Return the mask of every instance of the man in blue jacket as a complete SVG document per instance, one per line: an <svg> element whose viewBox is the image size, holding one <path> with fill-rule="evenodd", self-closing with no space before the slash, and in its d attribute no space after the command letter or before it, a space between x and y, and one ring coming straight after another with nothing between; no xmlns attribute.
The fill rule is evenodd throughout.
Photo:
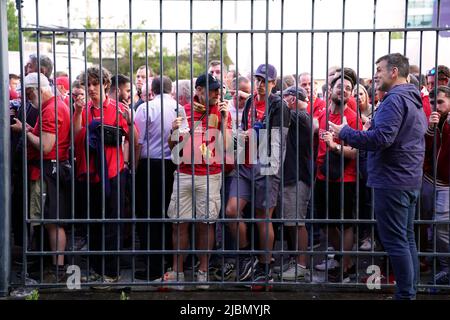
<svg viewBox="0 0 450 320"><path fill-rule="evenodd" d="M414 299L416 295L416 290L418 275L418 259L413 227L416 204L420 192L425 148L424 135L427 129L427 120L422 108L420 93L415 86L407 82L409 67L408 59L400 54L396 53L383 56L376 61L376 70L375 81L378 89L387 92L384 97L372 121L370 131L356 131L349 127L345 122L341 125L336 125L330 122L330 130L341 139L353 147L368 150L368 186L374 188L374 207L380 238L391 260L396 281L396 299Z"/></svg>

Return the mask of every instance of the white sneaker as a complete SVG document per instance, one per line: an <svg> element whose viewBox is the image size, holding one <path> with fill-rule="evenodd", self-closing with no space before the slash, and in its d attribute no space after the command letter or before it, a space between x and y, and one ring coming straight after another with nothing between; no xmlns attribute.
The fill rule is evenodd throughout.
<svg viewBox="0 0 450 320"><path fill-rule="evenodd" d="M93 285L91 288L95 290L106 290L110 289L113 285L120 281L121 277L119 276L115 277L111 277L104 275L104 276L99 278L97 281L101 283L98 285Z"/></svg>
<svg viewBox="0 0 450 320"><path fill-rule="evenodd" d="M283 259L283 264L281 264L282 261L280 260L277 264L273 266L272 271L277 274L279 274L288 270L291 266L296 264L295 258L289 257L291 258L287 258Z"/></svg>
<svg viewBox="0 0 450 320"><path fill-rule="evenodd" d="M309 270L305 267L297 263L295 263L290 266L287 270L282 273L282 279L286 281L307 280L309 279L310 275L310 274Z"/></svg>
<svg viewBox="0 0 450 320"><path fill-rule="evenodd" d="M363 251L371 251L373 246L372 245L372 239L368 237L363 240L361 245L359 249Z"/></svg>
<svg viewBox="0 0 450 320"><path fill-rule="evenodd" d="M167 271L159 281L159 282L163 283L165 282L169 283L184 282L184 272ZM184 285L170 285L164 286L163 284L163 288L168 289L180 290L184 290ZM156 283L159 280L155 280Z"/></svg>
<svg viewBox="0 0 450 320"><path fill-rule="evenodd" d="M335 254L333 253L331 253L327 255L328 259L334 259ZM327 246L327 251L335 251L334 247L330 246L328 248Z"/></svg>
<svg viewBox="0 0 450 320"><path fill-rule="evenodd" d="M208 282L208 272L203 271L199 270L197 273L197 282L204 283L204 282ZM205 284L200 284L196 286L199 289L205 290L209 289L209 285Z"/></svg>
<svg viewBox="0 0 450 320"><path fill-rule="evenodd" d="M321 264L315 265L315 269L319 271L323 271L333 269L339 267L340 265L338 261L334 259L326 259L328 260L323 260Z"/></svg>

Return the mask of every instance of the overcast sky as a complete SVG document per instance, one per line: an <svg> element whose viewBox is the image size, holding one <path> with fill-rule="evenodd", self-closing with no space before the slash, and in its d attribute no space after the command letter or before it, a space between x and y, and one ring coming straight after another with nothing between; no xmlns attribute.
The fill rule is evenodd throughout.
<svg viewBox="0 0 450 320"><path fill-rule="evenodd" d="M188 30L190 26L190 2L182 0L177 1L163 0L161 16L160 2L155 0L132 0L132 28L159 29L162 20L162 28L172 30ZM251 18L251 1L224 1L223 6L223 30L250 30L252 22L254 29L264 30L266 26L266 1L254 1L253 22ZM273 34L268 39L269 62L281 69L281 48L283 48L283 69L285 73L296 73L296 34L285 34L282 42L280 34ZM311 29L311 0L284 0L283 29ZM376 28L400 28L405 26L405 0L377 0ZM373 27L374 0L346 0L345 21L345 28L357 28L368 29ZM338 29L342 27L342 1L332 0L315 0L314 29ZM103 28L125 28L129 26L129 8L130 0L102 0L101 5L101 24ZM193 6L192 25L193 29L206 30L220 28L220 1L194 1ZM68 26L67 0L39 0L39 24L49 26ZM80 0L70 0L70 27L75 28L82 28L88 16L96 21L98 17L98 1ZM372 33L362 33L360 37L360 45L361 75L370 76L372 65ZM326 62L326 35L318 33L314 37L314 72L324 74ZM308 33L299 35L298 53L299 61L298 66L299 72L311 69L311 37ZM250 34L239 35L238 50L239 67L244 73L250 71L251 61ZM357 34L345 35L344 63L355 68L357 63ZM329 66L341 63L342 38L339 33L330 35L330 54L328 60ZM269 30L277 30L281 29L281 0L270 0L269 5ZM254 35L254 43L253 66L265 62L266 39L264 34ZM23 12L24 16L23 26L36 24L35 0L25 0ZM410 33L408 37L408 53L417 64L419 59L417 37ZM389 40L386 34L377 34L376 56L387 53ZM228 35L228 53L236 63L236 46L235 33ZM164 34L164 47L173 52L175 47L174 34ZM180 49L189 45L189 36L180 34L178 46ZM403 51L403 40L391 42L391 50ZM430 33L430 38L425 48L432 49L434 33ZM440 52L446 48L445 42L440 42ZM426 63L433 64L430 60L433 54L429 58L423 59Z"/></svg>

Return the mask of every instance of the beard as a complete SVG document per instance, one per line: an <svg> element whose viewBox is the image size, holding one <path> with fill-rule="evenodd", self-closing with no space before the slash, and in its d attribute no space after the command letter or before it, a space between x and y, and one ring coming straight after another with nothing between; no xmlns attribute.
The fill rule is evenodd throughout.
<svg viewBox="0 0 450 320"><path fill-rule="evenodd" d="M378 87L377 85L377 90L385 92L389 91L390 87L388 84L383 83L379 83Z"/></svg>
<svg viewBox="0 0 450 320"><path fill-rule="evenodd" d="M342 103L341 97L342 96L333 94L331 98L332 101L338 109L339 108L341 107L341 101ZM343 105L345 106L348 101L348 98L344 98L343 101Z"/></svg>

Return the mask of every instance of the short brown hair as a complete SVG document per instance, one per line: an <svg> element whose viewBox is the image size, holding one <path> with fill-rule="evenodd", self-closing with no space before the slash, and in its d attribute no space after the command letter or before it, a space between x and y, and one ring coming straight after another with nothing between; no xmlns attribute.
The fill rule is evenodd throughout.
<svg viewBox="0 0 450 320"><path fill-rule="evenodd" d="M72 89L76 88L80 89L84 89L84 85L83 87L82 84L81 85L80 80L75 80L72 84Z"/></svg>
<svg viewBox="0 0 450 320"><path fill-rule="evenodd" d="M153 77L157 76L157 75L150 66L148 66L148 77ZM139 67L136 71L136 73L140 71L141 70L146 69L147 67L146 65L143 65Z"/></svg>
<svg viewBox="0 0 450 320"><path fill-rule="evenodd" d="M111 73L105 68L103 66L101 72L99 66L93 66L84 71L80 74L79 79L81 85L86 85L85 83L86 73L87 75L88 81L92 79L93 80L94 80L100 84L101 83L100 78L102 78L102 84L107 87L105 91L108 92L110 88L111 84Z"/></svg>
<svg viewBox="0 0 450 320"><path fill-rule="evenodd" d="M450 87L444 86L442 85L437 87L437 93L441 93L440 92L444 93L447 98L450 98ZM430 99L433 99L434 97L434 90L431 90L431 92L429 94Z"/></svg>
<svg viewBox="0 0 450 320"><path fill-rule="evenodd" d="M403 55L399 53L394 53L392 54L388 54L381 57L376 61L376 64L378 64L382 61L386 61L387 66L389 70L392 70L395 66L398 70L400 78L401 77L407 78L407 77L409 73L409 59Z"/></svg>
<svg viewBox="0 0 450 320"><path fill-rule="evenodd" d="M214 66L221 65L221 62L218 60L213 60L209 62L209 68Z"/></svg>
<svg viewBox="0 0 450 320"><path fill-rule="evenodd" d="M160 77L156 77L152 80L151 87L151 88L154 94L157 95L161 94L161 79ZM163 93L167 93L167 94L172 92L172 82L170 78L166 76L163 76L163 82L162 80L163 86L162 85Z"/></svg>

